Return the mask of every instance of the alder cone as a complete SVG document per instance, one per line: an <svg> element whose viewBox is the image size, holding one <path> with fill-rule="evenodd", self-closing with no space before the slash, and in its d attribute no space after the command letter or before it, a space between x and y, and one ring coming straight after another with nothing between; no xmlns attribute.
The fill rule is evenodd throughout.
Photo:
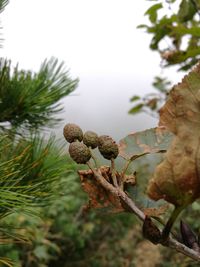
<svg viewBox="0 0 200 267"><path fill-rule="evenodd" d="M109 160L114 159L118 156L119 152L119 150L118 146L114 140L109 136L104 135L99 137L99 143L98 148L101 154L104 158Z"/></svg>
<svg viewBox="0 0 200 267"><path fill-rule="evenodd" d="M93 149L97 147L99 143L99 139L97 134L95 132L91 131L87 131L87 133L86 131L83 137L83 143L87 146L92 148Z"/></svg>
<svg viewBox="0 0 200 267"><path fill-rule="evenodd" d="M175 134L171 144L166 154L164 161L159 165L157 167L151 180L150 179L147 191L150 197L155 200L163 199L177 206L183 206L191 203L195 200L200 197L200 64L198 64L184 79L171 90L167 101L160 111L160 117L159 126L164 126L171 132Z"/></svg>
<svg viewBox="0 0 200 267"><path fill-rule="evenodd" d="M90 159L91 158L91 154L89 149L85 144L81 143L78 141L74 142L72 142L69 146L69 152L70 156L75 162L79 164L83 164L87 163Z"/></svg>
<svg viewBox="0 0 200 267"><path fill-rule="evenodd" d="M63 130L63 134L66 140L70 143L71 143L77 140L82 141L83 137L83 133L81 128L77 125L72 123L69 123L65 125Z"/></svg>
<svg viewBox="0 0 200 267"><path fill-rule="evenodd" d="M114 141L111 136L106 135L102 135L100 136L99 137L99 146L104 145L102 144L106 141Z"/></svg>

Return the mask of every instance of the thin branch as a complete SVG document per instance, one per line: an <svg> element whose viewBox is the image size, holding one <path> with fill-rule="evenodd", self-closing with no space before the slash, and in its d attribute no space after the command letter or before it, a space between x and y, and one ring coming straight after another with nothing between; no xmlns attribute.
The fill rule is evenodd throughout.
<svg viewBox="0 0 200 267"><path fill-rule="evenodd" d="M111 159L111 175L113 182L114 186L117 187L118 187L118 184L115 171L115 163L114 159Z"/></svg>
<svg viewBox="0 0 200 267"><path fill-rule="evenodd" d="M96 179L101 186L114 195L120 198L127 206L140 220L144 222L146 216L145 215L136 205L131 198L128 197L126 193L119 188L120 187L117 188L113 186L108 182L103 177L98 169L93 169L93 168L89 162L87 164L92 171ZM187 256L196 261L200 262L200 254L174 239L175 238L169 237L168 240L163 243L161 242L163 246L171 248Z"/></svg>
<svg viewBox="0 0 200 267"><path fill-rule="evenodd" d="M191 249L183 244L172 238L169 238L169 239L166 245L165 244L161 244L163 245L171 248L174 249L179 252L199 262L200 262L200 254L195 251L192 249Z"/></svg>
<svg viewBox="0 0 200 267"><path fill-rule="evenodd" d="M98 168L99 164L98 166L98 161L93 152L91 148L89 148L91 155L92 158L94 162L96 168Z"/></svg>
<svg viewBox="0 0 200 267"><path fill-rule="evenodd" d="M121 173L122 187L121 187L123 190L124 177L126 173L126 171L127 171L129 167L132 162L132 160L130 159L126 161L124 168L123 168Z"/></svg>
<svg viewBox="0 0 200 267"><path fill-rule="evenodd" d="M99 183L104 188L108 191L112 193L114 195L118 197L128 205L129 207L136 215L140 220L144 221L145 217L145 215L135 204L126 194L126 193L119 188L114 187L114 186L105 180L103 176L101 175L100 170L93 169L90 163L88 162L87 164L94 174L94 175L96 179Z"/></svg>

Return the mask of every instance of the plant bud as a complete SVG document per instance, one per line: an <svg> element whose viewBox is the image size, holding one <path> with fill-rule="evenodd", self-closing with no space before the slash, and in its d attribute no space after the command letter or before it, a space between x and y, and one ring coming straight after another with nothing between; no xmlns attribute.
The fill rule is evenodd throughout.
<svg viewBox="0 0 200 267"><path fill-rule="evenodd" d="M158 244L161 240L162 238L160 230L158 229L156 225L153 224L151 218L147 216L146 215L143 225L143 236L154 244Z"/></svg>
<svg viewBox="0 0 200 267"><path fill-rule="evenodd" d="M197 236L195 234L188 225L181 220L180 227L182 237L183 241L184 244L190 248L193 248L193 245L198 243Z"/></svg>

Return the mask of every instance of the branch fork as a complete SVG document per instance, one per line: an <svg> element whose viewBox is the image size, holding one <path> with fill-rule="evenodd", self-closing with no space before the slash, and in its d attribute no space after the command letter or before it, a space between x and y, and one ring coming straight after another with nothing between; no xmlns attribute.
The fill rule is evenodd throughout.
<svg viewBox="0 0 200 267"><path fill-rule="evenodd" d="M127 210L130 212L135 214L143 223L144 224L147 220L154 229L154 230L157 229L157 233L159 233L160 231L161 236L157 235L162 238L155 241L148 238L148 234L143 236L145 237L155 244L160 244L166 247L168 247L174 249L178 252L183 254L198 262L200 262L200 252L190 248L180 242L174 238L168 235L167 237L167 234L163 240L162 235L162 233L149 217L147 217L141 209L137 207L137 206L131 198L122 190L120 186L116 186L116 184L112 184L106 179L104 177L101 172L100 168L93 168L93 166L89 163L91 162L87 162L88 167L89 167L94 178L99 185L105 190L111 194L115 197L116 197L125 205ZM80 175L85 171L79 171L79 175ZM144 230L143 233L144 235Z"/></svg>

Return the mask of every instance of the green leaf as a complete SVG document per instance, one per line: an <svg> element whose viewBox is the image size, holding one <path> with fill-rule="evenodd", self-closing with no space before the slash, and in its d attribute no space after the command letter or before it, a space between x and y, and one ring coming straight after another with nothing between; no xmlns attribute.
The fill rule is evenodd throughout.
<svg viewBox="0 0 200 267"><path fill-rule="evenodd" d="M168 61L169 65L171 65L178 64L186 61L187 59L196 57L196 56L200 55L200 48L195 48L197 49L192 49L185 51L178 51L174 53L172 57L168 58L167 63Z"/></svg>
<svg viewBox="0 0 200 267"><path fill-rule="evenodd" d="M119 141L119 146L120 156L126 159L127 160L133 160L137 158L147 154L154 153L166 152L172 139L173 135L169 132L163 127L156 127L158 128L154 128L139 132L134 133L129 135L123 139Z"/></svg>
<svg viewBox="0 0 200 267"><path fill-rule="evenodd" d="M130 100L132 102L136 101L141 99L141 97L137 95L133 96Z"/></svg>
<svg viewBox="0 0 200 267"><path fill-rule="evenodd" d="M133 161L133 164L130 164L127 173L132 174L133 172L136 177L136 185L134 186L128 186L127 185L126 190L138 207L140 207L145 213L146 214L147 209L158 208L159 208L166 204L166 202L162 200L162 201L157 202L150 199L146 193L146 186L148 183L149 178L152 176L156 167L162 160L164 156L163 153L157 153L155 154L148 154L138 158Z"/></svg>
<svg viewBox="0 0 200 267"><path fill-rule="evenodd" d="M195 6L194 5L191 0L182 0L182 1L179 8L178 14L178 18L180 22L186 22L192 19L196 12Z"/></svg>
<svg viewBox="0 0 200 267"><path fill-rule="evenodd" d="M143 212L147 214L149 208L149 214L147 215L150 215L150 208L153 211L153 208L158 211L163 208L165 204L166 206L166 202L162 201L157 202L149 198L146 193L146 188L143 187L145 186L137 185L131 188L126 189L128 190L127 191L131 197L140 209L144 211ZM144 181L140 181L140 177L138 177L138 179L140 183ZM151 216L153 216L153 212L152 212ZM147 181L145 181L143 182L147 183ZM157 217L159 216L155 216L153 217ZM147 174L148 176L150 175L148 174Z"/></svg>
<svg viewBox="0 0 200 267"><path fill-rule="evenodd" d="M152 27L148 27L147 31L149 32L147 33L152 33L153 35L153 37L151 41L150 48L154 50L156 50L158 47L159 42L166 36L170 34L171 34L173 28L173 24L177 21L177 19L176 15L173 15L169 18L165 16L161 19Z"/></svg>
<svg viewBox="0 0 200 267"><path fill-rule="evenodd" d="M157 11L163 7L161 3L157 3L159 4L155 4L148 9L145 13L145 15L148 15L151 22L154 23L156 22L157 18Z"/></svg>
<svg viewBox="0 0 200 267"><path fill-rule="evenodd" d="M173 3L177 1L178 0L166 0L166 2L170 4L171 3Z"/></svg>
<svg viewBox="0 0 200 267"><path fill-rule="evenodd" d="M176 34L178 36L182 37L184 35L188 35L188 34L193 36L196 37L200 37L200 30L199 26L185 27L187 26L183 25L179 24L178 26L173 26L172 29L172 34Z"/></svg>
<svg viewBox="0 0 200 267"><path fill-rule="evenodd" d="M139 103L139 104L135 106L129 110L129 114L134 114L140 112L141 112L142 109L144 105L143 103Z"/></svg>
<svg viewBox="0 0 200 267"><path fill-rule="evenodd" d="M155 78L154 76L154 81L152 85L160 92L165 94L169 91L169 87L171 87L171 82L166 79L168 78L164 78L157 76Z"/></svg>
<svg viewBox="0 0 200 267"><path fill-rule="evenodd" d="M187 62L181 65L181 67L177 70L180 71L187 71L191 69L192 67L193 66L198 63L198 58L192 58L188 60L187 61Z"/></svg>
<svg viewBox="0 0 200 267"><path fill-rule="evenodd" d="M148 25L142 24L141 24L137 26L138 29L143 28L148 28Z"/></svg>

